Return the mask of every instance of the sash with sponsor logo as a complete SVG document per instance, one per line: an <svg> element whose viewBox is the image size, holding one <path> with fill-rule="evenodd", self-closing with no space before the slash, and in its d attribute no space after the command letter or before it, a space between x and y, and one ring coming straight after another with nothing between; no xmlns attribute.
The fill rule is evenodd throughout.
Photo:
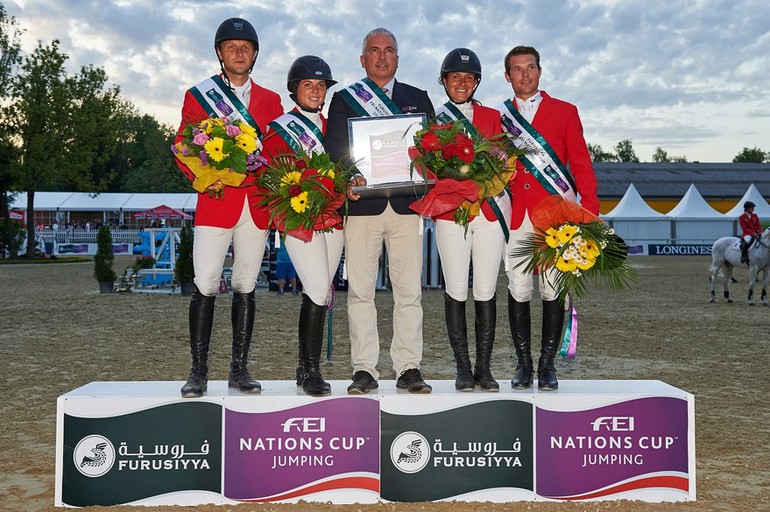
<svg viewBox="0 0 770 512"><path fill-rule="evenodd" d="M527 150L526 154L519 157L522 163L549 193L561 195L565 199L575 202L577 197L573 178L554 150L548 143L516 109L510 100L506 100L498 109L501 113L501 120L504 129L512 135L512 141L517 148Z"/></svg>
<svg viewBox="0 0 770 512"><path fill-rule="evenodd" d="M232 121L240 121L246 123L255 129L259 140L263 139L263 135L258 125L241 101L225 83L219 75L215 75L188 89L191 93L206 112L209 117L216 117Z"/></svg>
<svg viewBox="0 0 770 512"><path fill-rule="evenodd" d="M483 138L476 128L458 108L449 101L436 109L436 119L442 123L453 123L460 120L468 134L475 139L479 139ZM507 244L509 237L508 223L511 215L511 201L503 201L504 194L507 194L510 200L511 194L510 190L507 185L502 192L494 198L490 197L486 198L488 203L495 215L502 229Z"/></svg>
<svg viewBox="0 0 770 512"><path fill-rule="evenodd" d="M300 112L294 111L290 111L269 123L269 127L277 133L288 145L296 154L305 153L323 153L324 149L322 143L323 139L323 135L318 126Z"/></svg>
<svg viewBox="0 0 770 512"><path fill-rule="evenodd" d="M396 115L402 114L401 110L386 94L379 86L367 77L353 84L338 92L350 107L355 111L359 117L378 117Z"/></svg>

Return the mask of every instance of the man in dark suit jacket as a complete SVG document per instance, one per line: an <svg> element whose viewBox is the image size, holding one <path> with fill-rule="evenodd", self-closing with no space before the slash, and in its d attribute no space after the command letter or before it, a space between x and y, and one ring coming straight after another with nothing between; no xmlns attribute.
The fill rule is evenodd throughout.
<svg viewBox="0 0 770 512"><path fill-rule="evenodd" d="M349 216L345 225L346 261L348 280L348 309L352 364L354 372L353 381L347 392L351 394L365 394L378 387L379 337L377 327L377 313L374 301L377 276L383 241L388 249L389 275L393 291L393 337L390 351L395 372L398 376L397 386L413 393L430 393L432 388L423 381L420 371L423 344L422 333L421 281L423 240L422 219L408 208L414 197L362 198L350 191ZM434 110L426 92L395 80L398 63L397 38L389 31L380 27L365 35L360 62L366 72L368 87L385 94L402 113L424 113L433 118ZM324 144L333 161L350 163L348 118L361 116L341 93L336 92L330 104L327 129ZM359 175L352 180L351 185L366 185L366 180Z"/></svg>

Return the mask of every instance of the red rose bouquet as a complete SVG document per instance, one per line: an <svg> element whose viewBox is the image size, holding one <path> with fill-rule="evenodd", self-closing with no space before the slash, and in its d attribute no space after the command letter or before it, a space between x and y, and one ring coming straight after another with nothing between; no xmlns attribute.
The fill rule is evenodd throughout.
<svg viewBox="0 0 770 512"><path fill-rule="evenodd" d="M482 202L488 198L497 196L515 174L514 161L525 152L515 148L504 133L491 138L483 138L467 132L463 122L457 121L450 124L431 124L414 135L415 146L409 148L412 172L416 171L426 179L435 179L435 185L425 196L410 205L411 209L426 217L433 217L453 212L453 218L457 224L465 226L480 212Z"/></svg>
<svg viewBox="0 0 770 512"><path fill-rule="evenodd" d="M312 153L297 155L282 155L275 158L272 164L267 166L259 176L257 198L261 205L267 206L271 214L271 224L282 233L307 242L311 241L314 231L328 231L342 225L342 218L338 210L345 204L350 172L337 164L332 163L327 153Z"/></svg>

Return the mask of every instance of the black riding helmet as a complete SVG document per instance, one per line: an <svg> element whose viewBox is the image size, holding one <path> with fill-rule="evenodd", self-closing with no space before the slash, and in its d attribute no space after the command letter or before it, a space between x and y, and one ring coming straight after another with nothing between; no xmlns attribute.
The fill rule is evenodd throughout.
<svg viewBox="0 0 770 512"><path fill-rule="evenodd" d="M298 105L304 109L310 111L320 111L320 109L311 109L299 103L296 93L300 81L310 79L325 80L327 89L338 83L333 78L330 66L320 57L310 55L306 55L296 59L292 64L287 75L287 88L290 93L290 98Z"/></svg>
<svg viewBox="0 0 770 512"><path fill-rule="evenodd" d="M442 63L440 72L439 83L443 86L443 81L449 73L453 72L470 73L475 75L477 79L474 89L474 93L480 83L482 75L482 70L480 61L477 55L472 50L465 48L457 48L452 50L447 54ZM472 101L473 95L472 93L467 101Z"/></svg>
<svg viewBox="0 0 770 512"><path fill-rule="evenodd" d="M249 41L254 45L255 51L255 57L249 70L249 74L254 66L259 50L259 42L257 33L251 23L244 19L233 17L222 22L215 33L214 44L215 52L217 52L221 43L230 40L244 40ZM218 52L217 57L220 63L220 67L226 81L227 79L222 62L219 58Z"/></svg>
<svg viewBox="0 0 770 512"><path fill-rule="evenodd" d="M757 206L751 201L746 201L744 204L744 210L746 210L750 208L754 208Z"/></svg>

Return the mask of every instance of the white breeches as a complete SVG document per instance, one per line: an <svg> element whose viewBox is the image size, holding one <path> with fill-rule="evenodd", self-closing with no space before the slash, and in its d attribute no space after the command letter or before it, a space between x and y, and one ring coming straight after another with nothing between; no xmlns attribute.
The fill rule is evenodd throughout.
<svg viewBox="0 0 770 512"><path fill-rule="evenodd" d="M309 297L314 304L321 306L328 304L330 297L330 287L337 272L344 244L344 234L342 230L336 229L327 233L315 232L310 242L304 242L288 235L284 241L286 247L303 287L303 293Z"/></svg>
<svg viewBox="0 0 770 512"><path fill-rule="evenodd" d="M509 254L523 240L533 233L533 228L528 213L524 218L521 226L517 229L511 231L507 250L510 270L506 271L509 281L508 288L510 293L517 302L529 302L533 299L534 291L534 281L535 277L532 272L525 272L523 264L520 268L515 267L528 258L524 257L513 257ZM552 267L544 273L542 272L537 276L539 285L539 293L542 300L547 301L555 300L558 294L552 285L556 270Z"/></svg>
<svg viewBox="0 0 770 512"><path fill-rule="evenodd" d="M470 222L466 233L465 228L451 220L436 220L436 242L441 261L441 265L447 294L453 299L462 302L467 300L469 284L469 271L471 260L473 264L473 297L475 301L489 301L494 297L501 264L505 248L504 234L498 220L489 221L481 213Z"/></svg>
<svg viewBox="0 0 770 512"><path fill-rule="evenodd" d="M232 287L234 292L249 293L254 290L264 254L268 231L257 228L251 216L248 203L248 197L245 197L241 215L236 225L231 228L225 228L206 226L195 226L194 234L193 255L195 274L194 282L203 295L212 296L218 293L225 258L231 241L233 245Z"/></svg>

